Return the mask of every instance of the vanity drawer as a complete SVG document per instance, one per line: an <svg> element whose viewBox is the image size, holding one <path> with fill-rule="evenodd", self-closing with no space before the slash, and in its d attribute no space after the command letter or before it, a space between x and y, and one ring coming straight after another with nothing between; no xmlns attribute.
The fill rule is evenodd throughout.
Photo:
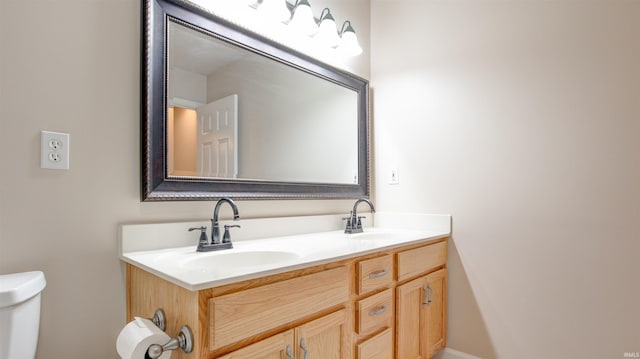
<svg viewBox="0 0 640 359"><path fill-rule="evenodd" d="M393 338L391 329L389 327L388 329L362 343L357 345L357 359L386 359L393 358Z"/></svg>
<svg viewBox="0 0 640 359"><path fill-rule="evenodd" d="M371 331L372 329L381 328L392 324L394 310L393 305L393 292L390 288L382 292L361 300L356 303L356 329L358 334L362 334Z"/></svg>
<svg viewBox="0 0 640 359"><path fill-rule="evenodd" d="M213 298L209 300L209 342L210 350L214 350L311 315L322 310L347 302L349 298L349 283L347 267L340 267L321 272L287 280Z"/></svg>
<svg viewBox="0 0 640 359"><path fill-rule="evenodd" d="M358 294L364 294L376 289L386 287L391 285L393 281L393 258L390 254L380 257L358 262L357 269L358 276L357 289Z"/></svg>
<svg viewBox="0 0 640 359"><path fill-rule="evenodd" d="M446 241L445 241L401 252L397 254L397 279L400 281L404 280L442 265L446 264Z"/></svg>

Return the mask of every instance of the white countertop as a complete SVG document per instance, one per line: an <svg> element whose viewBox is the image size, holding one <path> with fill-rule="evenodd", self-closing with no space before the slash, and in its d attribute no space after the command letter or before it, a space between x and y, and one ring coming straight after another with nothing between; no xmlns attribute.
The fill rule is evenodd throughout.
<svg viewBox="0 0 640 359"><path fill-rule="evenodd" d="M123 242L132 238L123 238L121 260L136 266L186 289L194 291L304 268L359 256L381 250L388 249L421 241L439 239L450 235L450 225L423 225L411 229L390 227L380 228L367 227L362 234L346 234L341 230L279 236L264 238L233 241L234 248L225 250L210 252L196 252L196 238L191 240L192 245L142 250L138 247ZM450 222L450 216L443 219ZM185 227L193 224L181 224Z"/></svg>

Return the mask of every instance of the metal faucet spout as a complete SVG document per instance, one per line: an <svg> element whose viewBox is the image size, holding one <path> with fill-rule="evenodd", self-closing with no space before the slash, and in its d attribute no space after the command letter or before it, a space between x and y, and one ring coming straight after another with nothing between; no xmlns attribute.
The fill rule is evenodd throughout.
<svg viewBox="0 0 640 359"><path fill-rule="evenodd" d="M357 200L356 201L353 208L353 214L356 215L357 208L359 204L363 202L367 203L370 207L371 211L375 213L375 208L372 202L368 199L364 198L361 198Z"/></svg>
<svg viewBox="0 0 640 359"><path fill-rule="evenodd" d="M221 243L220 240L219 217L219 213L221 205L226 202L230 205L233 211L233 220L239 220L240 218L238 208L235 202L231 199L227 197L222 197L216 204L214 210L212 220L211 218L212 225L211 244L217 244Z"/></svg>

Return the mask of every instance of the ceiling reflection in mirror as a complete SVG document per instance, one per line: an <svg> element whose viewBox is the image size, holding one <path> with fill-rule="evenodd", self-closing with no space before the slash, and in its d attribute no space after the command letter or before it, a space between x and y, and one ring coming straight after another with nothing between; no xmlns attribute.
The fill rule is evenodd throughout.
<svg viewBox="0 0 640 359"><path fill-rule="evenodd" d="M167 173L169 177L187 177L285 182L358 184L358 92L283 63L221 40L170 19L168 26L167 85L166 90L167 120Z"/></svg>

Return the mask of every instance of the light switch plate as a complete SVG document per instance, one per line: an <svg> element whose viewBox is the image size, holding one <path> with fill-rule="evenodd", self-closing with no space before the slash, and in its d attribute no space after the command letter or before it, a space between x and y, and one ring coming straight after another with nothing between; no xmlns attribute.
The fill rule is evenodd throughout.
<svg viewBox="0 0 640 359"><path fill-rule="evenodd" d="M393 168L390 170L389 177L389 184L399 184L399 173L398 168Z"/></svg>
<svg viewBox="0 0 640 359"><path fill-rule="evenodd" d="M49 169L69 170L70 137L69 133L65 133L46 131L41 131L41 168Z"/></svg>

